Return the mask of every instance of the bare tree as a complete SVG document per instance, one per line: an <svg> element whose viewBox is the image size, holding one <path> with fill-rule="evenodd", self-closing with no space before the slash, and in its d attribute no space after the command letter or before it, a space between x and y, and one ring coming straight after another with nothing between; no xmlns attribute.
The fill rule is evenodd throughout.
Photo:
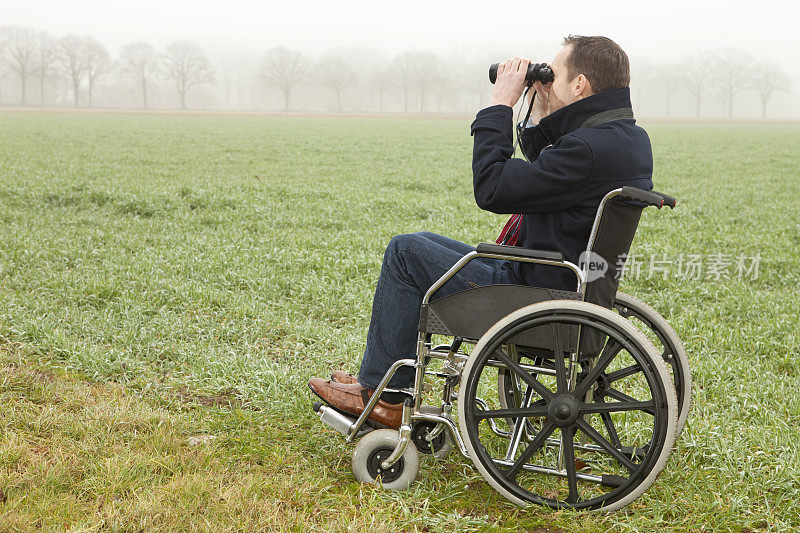
<svg viewBox="0 0 800 533"><path fill-rule="evenodd" d="M164 69L168 77L174 81L180 97L181 109L186 109L186 96L189 89L195 85L214 82L214 74L209 61L197 45L188 41L182 40L172 42L167 46L163 58Z"/></svg>
<svg viewBox="0 0 800 533"><path fill-rule="evenodd" d="M432 85L438 77L441 66L441 61L434 53L427 51L409 51L398 55L393 61L392 66L398 82L404 93L404 110L408 113L409 95L410 90L414 88L420 93L420 112L424 112L425 104L425 98Z"/></svg>
<svg viewBox="0 0 800 533"><path fill-rule="evenodd" d="M37 42L37 49L35 71L39 79L40 99L40 106L44 106L45 102L45 86L47 79L51 77L55 72L55 68L58 60L57 45L56 41L47 31L39 31L36 36Z"/></svg>
<svg viewBox="0 0 800 533"><path fill-rule="evenodd" d="M659 86L665 97L665 108L666 116L670 116L671 110L671 101L674 94L684 84L682 79L678 74L681 68L676 64L669 63L663 64L657 66L653 77L655 84Z"/></svg>
<svg viewBox="0 0 800 533"><path fill-rule="evenodd" d="M408 113L409 109L409 93L413 85L415 70L418 66L416 60L414 52L404 52L395 57L392 63L392 72L397 82L397 85L402 89L404 97L404 112Z"/></svg>
<svg viewBox="0 0 800 533"><path fill-rule="evenodd" d="M265 53L262 65L262 78L269 85L278 87L282 92L284 99L284 110L289 110L291 91L308 73L310 62L301 52L283 47L277 47L269 50Z"/></svg>
<svg viewBox="0 0 800 533"><path fill-rule="evenodd" d="M420 95L420 113L425 112L426 97L436 83L441 80L442 72L442 62L435 53L428 51L420 51L413 54L413 63L417 66L413 71L412 79Z"/></svg>
<svg viewBox="0 0 800 533"><path fill-rule="evenodd" d="M646 108L645 102L652 99L648 97L653 93L653 87L657 82L655 74L656 68L654 64L648 58L640 57L636 57L631 60L631 87L633 103L635 107L637 114L645 114Z"/></svg>
<svg viewBox="0 0 800 533"><path fill-rule="evenodd" d="M408 113L409 105L409 91L414 88L420 93L420 113L425 110L425 98L434 82L439 78L442 62L434 53L427 51L407 51L396 56L392 63L393 72L404 94L404 110Z"/></svg>
<svg viewBox="0 0 800 533"><path fill-rule="evenodd" d="M684 87L692 96L695 102L695 109L696 117L700 116L701 105L704 91L712 73L713 63L713 58L707 53L703 52L699 52L691 56L684 56L680 64L679 71L675 74L681 81Z"/></svg>
<svg viewBox="0 0 800 533"><path fill-rule="evenodd" d="M436 111L441 113L446 111L446 106L449 102L449 111L455 111L459 96L464 92L463 87L466 83L463 71L463 65L453 62L439 61L440 65L437 76L433 81L432 88L436 98Z"/></svg>
<svg viewBox="0 0 800 533"><path fill-rule="evenodd" d="M729 48L718 51L715 55L716 72L718 81L718 90L724 106L725 113L727 117L733 117L733 104L735 96L743 89L746 88L745 80L747 74L753 70L754 64L752 57L746 52L740 49Z"/></svg>
<svg viewBox="0 0 800 533"><path fill-rule="evenodd" d="M7 62L6 53L8 46L8 37L6 31L6 27L0 27L0 102L2 102L2 84L5 78L7 67Z"/></svg>
<svg viewBox="0 0 800 533"><path fill-rule="evenodd" d="M344 89L353 86L357 83L357 76L355 71L348 61L335 55L329 54L319 60L315 71L320 77L320 82L325 86L331 89L335 92L337 101L337 111L341 113L341 94Z"/></svg>
<svg viewBox="0 0 800 533"><path fill-rule="evenodd" d="M786 91L791 87L792 81L777 65L771 62L767 62L758 64L751 75L751 86L758 91L762 106L762 118L766 118L766 113L767 105L774 92L779 91Z"/></svg>
<svg viewBox="0 0 800 533"><path fill-rule="evenodd" d="M3 28L3 32L6 36L7 44L7 54L11 68L18 74L20 82L20 102L22 106L26 104L27 87L26 86L28 78L32 75L35 67L36 53L37 43L35 31L30 29L16 26L7 26Z"/></svg>
<svg viewBox="0 0 800 533"><path fill-rule="evenodd" d="M464 65L463 77L465 77L464 82L464 90L469 96L469 102L466 109L471 112L481 108L487 102L492 90L492 86L489 82L488 77L488 66L497 60L497 57L504 57L500 54L488 53L483 51L470 53L466 52L461 54L473 58Z"/></svg>
<svg viewBox="0 0 800 533"><path fill-rule="evenodd" d="M355 85L359 85L364 81L364 87L371 97L378 91L378 108L382 107L382 99L388 88L386 85L379 92L377 87L373 82L373 77L379 72L384 71L390 59L386 54L372 47L371 46L353 46L338 47L331 50L330 54L344 59L354 70L358 79ZM363 98L358 100L358 110L369 110L374 102L372 98Z"/></svg>
<svg viewBox="0 0 800 533"><path fill-rule="evenodd" d="M69 77L72 83L74 100L74 107L79 107L79 93L81 83L87 68L86 58L83 39L71 34L61 39L59 45L60 52L59 58L63 68Z"/></svg>
<svg viewBox="0 0 800 533"><path fill-rule="evenodd" d="M140 41L127 44L121 49L120 56L120 69L123 75L136 82L141 89L142 99L142 105L144 109L148 108L147 86L159 72L159 68L157 54L155 48L147 42Z"/></svg>
<svg viewBox="0 0 800 533"><path fill-rule="evenodd" d="M379 112L384 112L384 94L390 90L394 84L394 77L390 69L383 69L374 73L369 79L369 84L373 91L377 93L378 97L378 106Z"/></svg>
<svg viewBox="0 0 800 533"><path fill-rule="evenodd" d="M88 107L92 108L94 87L96 83L110 72L112 67L112 63L108 52L104 45L92 37L88 36L84 38L84 54L86 66L86 75L88 83Z"/></svg>

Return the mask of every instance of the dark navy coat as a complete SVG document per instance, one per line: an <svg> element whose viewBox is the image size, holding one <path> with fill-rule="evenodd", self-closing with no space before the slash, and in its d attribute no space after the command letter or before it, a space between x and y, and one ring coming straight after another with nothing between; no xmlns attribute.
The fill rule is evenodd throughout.
<svg viewBox="0 0 800 533"><path fill-rule="evenodd" d="M651 190L653 162L649 136L632 118L603 121L610 114L627 114L632 117L629 88L625 87L601 92L577 101L544 117L537 126L524 129L521 138L522 149L530 162L513 157L513 109L502 104L480 110L470 129L474 137L473 180L475 199L480 208L500 214L524 214L517 245L532 249L560 251L567 260L577 264L580 254L585 250L598 205L606 193L618 187L631 186ZM515 283L575 291L577 281L573 272L562 268L509 261L503 268L509 269Z"/></svg>

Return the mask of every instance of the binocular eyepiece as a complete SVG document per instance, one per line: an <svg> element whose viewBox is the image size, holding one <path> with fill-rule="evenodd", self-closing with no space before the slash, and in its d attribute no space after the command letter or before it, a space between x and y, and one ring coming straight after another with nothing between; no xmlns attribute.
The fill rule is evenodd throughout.
<svg viewBox="0 0 800 533"><path fill-rule="evenodd" d="M551 67L545 63L529 64L525 79L527 85L530 85L535 82L538 81L544 84L552 82L554 80L554 76ZM495 63L490 66L489 71L489 79L492 84L496 82L499 63Z"/></svg>

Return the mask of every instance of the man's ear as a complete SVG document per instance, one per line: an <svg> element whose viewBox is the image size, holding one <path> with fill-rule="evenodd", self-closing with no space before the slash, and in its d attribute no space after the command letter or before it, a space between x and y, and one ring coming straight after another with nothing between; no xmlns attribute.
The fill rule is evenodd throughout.
<svg viewBox="0 0 800 533"><path fill-rule="evenodd" d="M580 99L594 94L591 87L591 84L587 78L583 74L579 74L575 79L573 83L573 93L576 98Z"/></svg>

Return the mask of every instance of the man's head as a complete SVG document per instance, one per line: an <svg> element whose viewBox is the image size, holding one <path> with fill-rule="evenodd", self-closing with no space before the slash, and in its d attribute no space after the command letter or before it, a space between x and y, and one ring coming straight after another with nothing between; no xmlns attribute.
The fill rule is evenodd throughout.
<svg viewBox="0 0 800 533"><path fill-rule="evenodd" d="M549 104L551 112L561 108L583 98L602 91L628 86L630 81L630 70L628 56L613 40L600 36L576 36L570 35L564 39L563 46L551 64L554 75L554 81L549 93Z"/></svg>

